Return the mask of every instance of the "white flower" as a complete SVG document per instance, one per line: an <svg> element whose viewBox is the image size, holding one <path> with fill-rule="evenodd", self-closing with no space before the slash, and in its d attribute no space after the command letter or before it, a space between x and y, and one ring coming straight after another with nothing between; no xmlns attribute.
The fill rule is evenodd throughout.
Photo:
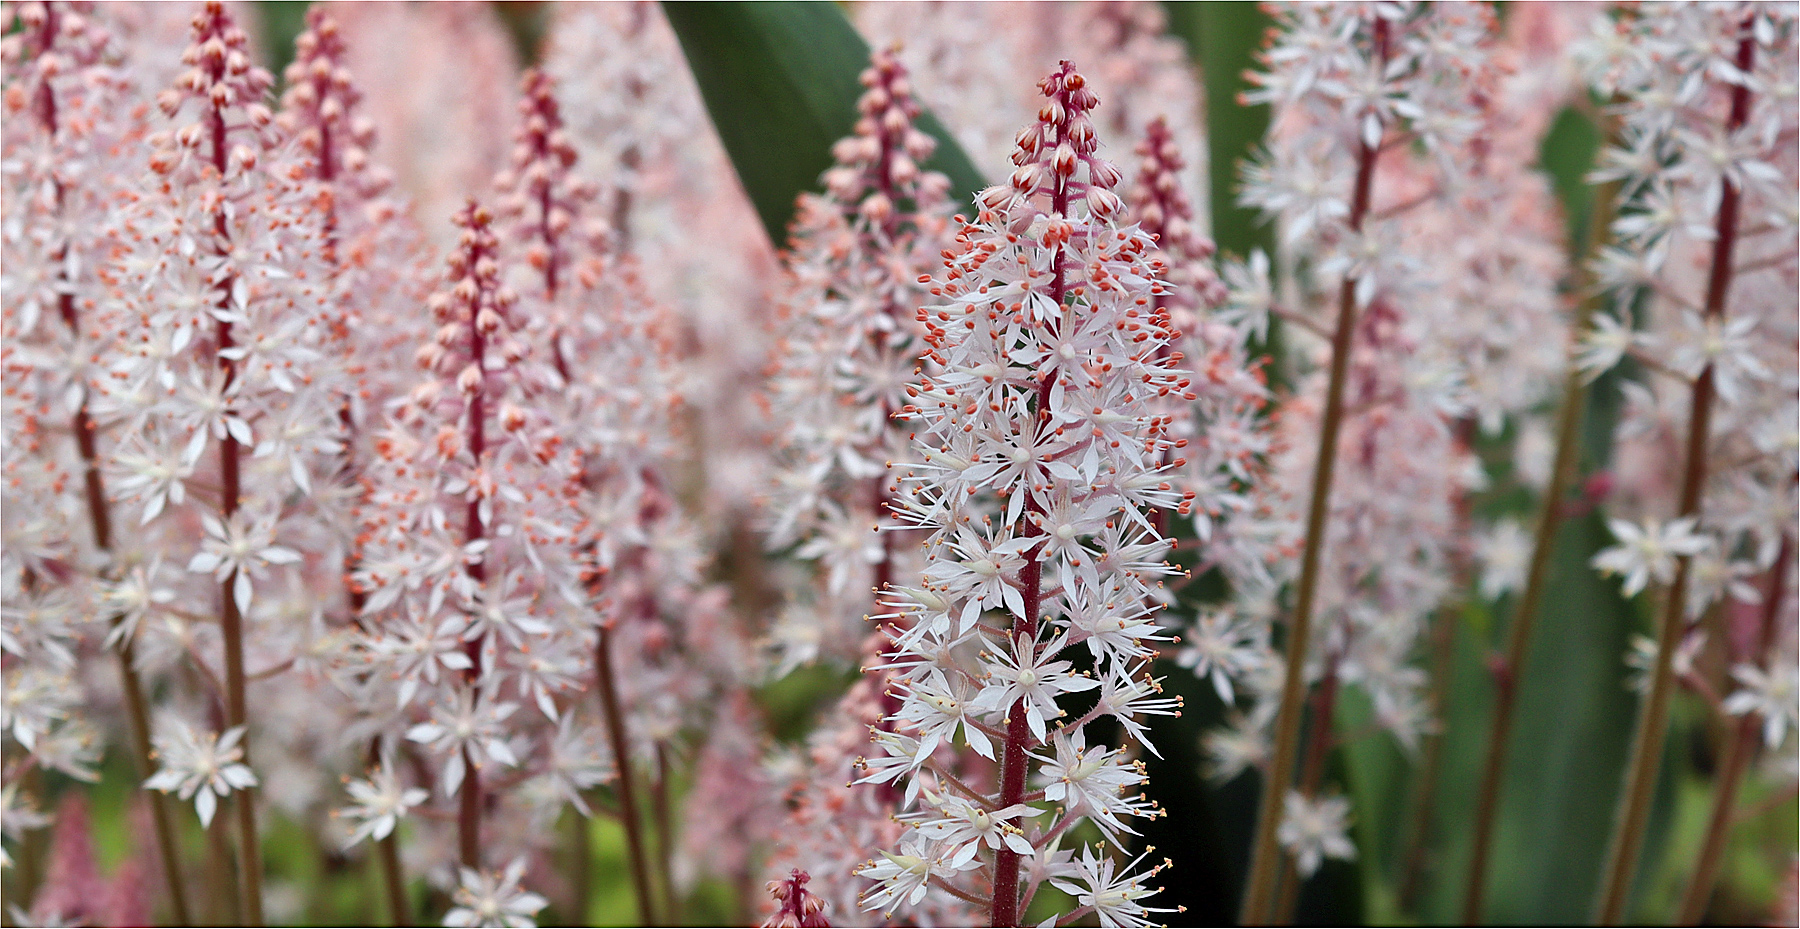
<svg viewBox="0 0 1800 929"><path fill-rule="evenodd" d="M1221 700L1230 706L1235 698L1231 680L1260 663L1262 654L1253 624L1242 622L1229 610L1210 610L1202 613L1184 638L1183 648L1174 657L1179 665L1192 671L1197 678L1210 679Z"/></svg>
<svg viewBox="0 0 1800 929"><path fill-rule="evenodd" d="M1036 810L1024 804L1017 804L994 811L956 796L940 796L928 790L924 801L931 811L910 816L919 835L933 841L945 853L947 868L958 869L974 860L981 846L994 850L1006 847L1023 856L1030 856L1035 852L1014 820L1037 814Z"/></svg>
<svg viewBox="0 0 1800 929"><path fill-rule="evenodd" d="M108 649L134 637L138 625L144 617L174 601L176 597L175 591L155 586L155 580L162 564L159 557L148 565L134 564L119 581L102 584L103 612L115 623L104 643Z"/></svg>
<svg viewBox="0 0 1800 929"><path fill-rule="evenodd" d="M1205 755L1204 775L1219 783L1229 782L1247 769L1259 768L1268 760L1270 749L1267 734L1250 719L1242 714L1233 713L1229 718L1226 726L1206 732L1202 739L1202 749Z"/></svg>
<svg viewBox="0 0 1800 929"><path fill-rule="evenodd" d="M949 864L920 834L912 833L902 838L899 853L879 852L883 860L868 862L854 873L859 876L880 882L878 886L864 893L861 899L862 907L867 910L887 908L890 914L895 904L915 906L925 897L933 876L945 881L961 871L981 867L978 860L968 859L957 865Z"/></svg>
<svg viewBox="0 0 1800 929"><path fill-rule="evenodd" d="M454 906L444 917L445 927L517 927L521 929L533 929L536 925L532 917L549 904L545 897L519 887L525 866L524 858L515 858L500 875L480 873L466 867L459 869L459 885L453 896Z"/></svg>
<svg viewBox="0 0 1800 929"><path fill-rule="evenodd" d="M382 764L372 771L368 780L352 780L345 787L357 805L342 810L343 814L362 821L346 843L353 846L367 837L380 841L392 834L399 820L405 816L410 808L424 803L429 795L421 788L406 788L388 761L384 760Z"/></svg>
<svg viewBox="0 0 1800 929"><path fill-rule="evenodd" d="M1615 366L1634 348L1642 344L1644 337L1609 312L1597 312L1592 315L1589 330L1582 334L1575 364L1585 379L1590 382Z"/></svg>
<svg viewBox="0 0 1800 929"><path fill-rule="evenodd" d="M1119 844L1118 831L1138 834L1117 817L1123 815L1149 817L1157 814L1154 805L1137 796L1123 797L1124 791L1147 781L1140 762L1127 763L1125 749L1110 749L1104 745L1087 746L1085 730L1077 729L1072 736L1060 729L1053 738L1054 758L1032 755L1044 763L1041 774L1045 781L1044 797L1047 801L1067 803L1069 815L1087 815L1110 841Z"/></svg>
<svg viewBox="0 0 1800 929"><path fill-rule="evenodd" d="M1093 678L1071 673L1072 662L1051 659L1060 651L1060 640L1040 649L1027 637L1020 635L1014 641L1014 650L997 653L990 668L991 677L984 684L974 703L975 707L991 713L1009 713L1021 700L1030 731L1041 743L1047 736L1047 720L1064 715L1055 700L1060 694L1084 691L1100 686Z"/></svg>
<svg viewBox="0 0 1800 929"><path fill-rule="evenodd" d="M1051 884L1074 896L1080 906L1092 907L1098 921L1102 927L1144 927L1156 925L1147 918L1152 913L1169 912L1173 910L1144 907L1138 901L1155 893L1158 889L1145 887L1143 882L1167 866L1167 862L1141 874L1131 873L1146 856L1142 855L1120 869L1109 855L1097 855L1090 846L1073 863L1073 875L1051 877Z"/></svg>
<svg viewBox="0 0 1800 929"><path fill-rule="evenodd" d="M1353 860L1357 851L1347 836L1349 801L1344 797L1330 796L1309 800L1297 791L1290 790L1284 800L1284 815L1278 830L1278 842L1294 856L1297 871L1303 877L1311 877L1326 857L1347 860Z"/></svg>
<svg viewBox="0 0 1800 929"><path fill-rule="evenodd" d="M1751 664L1739 664L1730 671L1741 687L1724 701L1724 710L1735 715L1754 713L1762 716L1765 744L1772 749L1780 745L1800 714L1796 709L1797 697L1800 693L1796 666L1790 657L1774 656L1772 668L1766 671Z"/></svg>
<svg viewBox="0 0 1800 929"><path fill-rule="evenodd" d="M200 552L194 555L186 568L192 572L212 572L219 581L232 580L234 600L240 611L248 611L252 596L252 575L261 576L264 565L281 565L299 562L302 556L295 550L275 544L276 517L272 512L252 521L246 510L238 510L225 523L209 514L200 517L207 534Z"/></svg>
<svg viewBox="0 0 1800 929"><path fill-rule="evenodd" d="M250 768L240 762L245 753L239 744L245 733L245 726L234 727L222 734L196 732L186 721L174 720L154 739L155 753L161 768L143 784L148 789L177 793L183 801L193 797L202 825L209 825L216 810L217 802L235 790L246 790L257 785L257 778Z"/></svg>
<svg viewBox="0 0 1800 929"><path fill-rule="evenodd" d="M1633 635L1624 661L1631 671L1626 680L1627 688L1639 694L1648 693L1658 654L1658 644L1655 638L1644 635ZM1690 630L1683 638L1671 658L1671 672L1678 680L1692 673L1694 669L1694 660L1704 648L1708 636L1701 630Z"/></svg>
<svg viewBox="0 0 1800 929"><path fill-rule="evenodd" d="M1483 597L1491 600L1520 587L1525 582L1533 547L1533 536L1514 520L1501 520L1479 535L1476 541L1477 558L1481 566L1479 588Z"/></svg>
<svg viewBox="0 0 1800 929"><path fill-rule="evenodd" d="M431 722L414 725L405 733L408 740L431 745L445 759L441 783L445 797L455 796L466 774L465 763L479 768L487 759L509 766L515 766L520 762L507 743L503 722L517 710L517 704L482 700L470 688L460 688L449 704L439 703L431 707Z"/></svg>
<svg viewBox="0 0 1800 929"><path fill-rule="evenodd" d="M1625 575L1622 594L1629 597L1641 592L1650 580L1666 585L1674 579L1678 558L1697 554L1711 546L1710 538L1695 533L1696 521L1693 517L1684 517L1665 524L1653 518L1647 519L1641 529L1627 520L1608 519L1608 526L1619 544L1601 551L1591 560L1591 565L1606 575Z"/></svg>
<svg viewBox="0 0 1800 929"><path fill-rule="evenodd" d="M1680 328L1671 334L1672 353L1669 359L1670 368L1696 379L1710 364L1719 398L1727 404L1736 404L1742 398L1745 379L1762 380L1770 377L1769 369L1755 356L1758 343L1768 337L1757 334L1758 319L1750 314L1724 319L1715 316L1703 316L1690 310L1683 313Z"/></svg>

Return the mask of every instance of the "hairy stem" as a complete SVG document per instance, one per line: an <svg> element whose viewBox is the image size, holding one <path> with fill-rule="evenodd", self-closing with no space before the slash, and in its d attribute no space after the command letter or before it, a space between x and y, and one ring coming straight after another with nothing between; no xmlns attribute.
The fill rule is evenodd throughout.
<svg viewBox="0 0 1800 929"><path fill-rule="evenodd" d="M1667 734L1669 705L1673 689L1672 656L1682 638L1692 558L1680 557L1675 578L1666 595L1658 630L1658 650L1649 694L1641 707L1598 906L1598 923L1616 926L1623 921L1633 878L1636 872L1657 774ZM1716 383L1715 369L1709 362L1694 383L1689 414L1685 472L1680 494L1679 517L1699 517L1707 468L1706 455ZM1725 314L1742 191L1727 181L1721 193L1704 312L1707 321L1719 320ZM1743 126L1749 113L1750 91L1746 85L1733 87L1727 132L1735 132ZM1736 56L1736 66L1745 74L1751 73L1755 42L1746 19Z"/></svg>
<svg viewBox="0 0 1800 929"><path fill-rule="evenodd" d="M1280 855L1276 834L1299 746L1300 724L1306 696L1304 673L1329 511L1329 499L1344 411L1344 392L1357 314L1356 279L1347 276L1341 284L1338 314L1332 340L1332 354L1316 464L1309 503L1306 533L1294 615L1287 631L1285 674L1273 753L1263 786L1249 878L1239 920L1246 925L1261 925L1274 918L1274 893ZM1379 148L1360 143L1349 229L1359 231L1369 210L1373 175Z"/></svg>
<svg viewBox="0 0 1800 929"><path fill-rule="evenodd" d="M1746 712L1731 731L1729 746L1717 776L1718 784L1711 816L1692 879L1683 899L1677 925L1697 926L1705 913L1718 878L1733 821L1739 787L1761 737L1759 715ZM1794 535L1789 532L1782 535L1777 555L1769 576L1769 588L1764 597L1758 639L1750 659L1766 668L1778 634L1781 608L1787 597L1786 583L1790 562L1794 554Z"/></svg>

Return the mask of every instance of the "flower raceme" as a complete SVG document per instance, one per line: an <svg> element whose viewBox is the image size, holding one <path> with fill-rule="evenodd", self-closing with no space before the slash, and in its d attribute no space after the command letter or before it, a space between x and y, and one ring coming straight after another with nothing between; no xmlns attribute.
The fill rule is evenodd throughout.
<svg viewBox="0 0 1800 929"><path fill-rule="evenodd" d="M885 464L906 457L909 419L893 415L906 403L905 388L923 346L924 329L913 316L928 296L919 280L931 270L949 239L947 177L920 168L937 143L912 123L921 110L912 96L910 76L892 52L877 51L861 77L864 87L855 131L832 148L837 164L824 174L825 195L801 197L781 307L786 318L771 386L772 402L785 418L778 492L771 500L771 542L819 564L823 582L812 596L789 605L772 635L782 670L807 662L822 651L844 657L860 636L847 627L869 612L869 590L917 568L894 532L872 532L887 516L886 505L893 493Z"/></svg>
<svg viewBox="0 0 1800 929"><path fill-rule="evenodd" d="M907 779L909 796L899 848L861 872L879 882L864 898L868 909L914 905L936 886L965 899L985 897L995 925L1013 925L1042 880L1079 880L1092 887L1140 880L1058 850L1059 838L1079 821L1092 818L1112 837L1130 829L1118 815L1157 816L1154 806L1121 796L1143 778L1119 753L1086 749L1085 726L1109 715L1129 725L1138 714L1174 712L1170 701L1103 701L1073 720L1059 704L1061 695L1155 686L1145 675L1159 633L1150 609L1159 580L1175 571L1159 559L1168 548L1145 511L1186 505L1166 475L1186 463L1163 452L1182 443L1168 435L1167 398L1196 398L1179 354L1162 351L1175 334L1159 302L1165 268L1152 237L1123 219L1118 170L1100 157L1090 112L1099 101L1072 63L1065 62L1039 85L1044 98L1037 122L1019 132L1011 182L980 193L978 219L962 226L929 288L937 302L918 311L933 372L910 389L902 413L920 424L894 509L902 523L929 531L920 587L891 587L884 598L893 649L885 657L902 707L887 719L896 732L878 742L890 757L869 763L868 782ZM961 728L971 749L1001 764L998 789L979 792L935 760L930 748ZM1097 894L1092 905L1105 925L1142 925L1146 914L1138 890ZM1026 793L1033 769L1054 782L1061 806L1045 806L1049 793ZM1079 644L1092 652L1094 671L1078 673L1063 653Z"/></svg>

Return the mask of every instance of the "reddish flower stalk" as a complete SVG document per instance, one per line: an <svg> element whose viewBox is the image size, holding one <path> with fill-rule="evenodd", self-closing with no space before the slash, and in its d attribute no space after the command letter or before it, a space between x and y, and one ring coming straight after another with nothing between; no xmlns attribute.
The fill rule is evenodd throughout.
<svg viewBox="0 0 1800 929"><path fill-rule="evenodd" d="M580 360L575 332L579 330L580 301L563 282L572 275L578 284L608 272L598 265L606 242L602 225L582 215L597 197L597 187L578 178L572 170L577 154L566 133L553 78L533 68L521 79L520 122L514 134L512 165L495 180L504 197L502 213L515 223L551 324L550 341L554 368L567 384L577 377L570 361ZM602 615L597 625L593 661L601 712L617 773L618 813L626 834L633 891L644 923L659 924L638 780L613 652L617 616ZM604 610L607 572L600 562L598 535L581 545L588 595L595 610ZM616 449L583 449L588 462L583 468L599 468ZM636 596L630 608L654 622L655 600ZM582 483L592 485L616 476L602 473L583 473ZM594 408L577 403L571 415L594 414Z"/></svg>
<svg viewBox="0 0 1800 929"><path fill-rule="evenodd" d="M771 544L819 564L822 588L789 604L773 636L781 655L777 675L820 654L844 659L862 634L846 624L870 612L870 590L879 592L910 571L904 557L911 549L892 523L893 482L883 465L904 455L913 422L894 413L905 404L898 375L916 365L922 330L912 315L925 296L918 279L928 274L947 241L947 178L919 167L935 149L935 141L913 124L922 111L912 95L911 77L892 52L876 50L863 73L854 132L833 145L834 166L823 174L824 196L802 195L790 243L781 308L783 325L772 377L772 402L784 417L778 492L771 495Z"/></svg>
<svg viewBox="0 0 1800 929"><path fill-rule="evenodd" d="M1082 76L1066 61L1058 72L1040 84L1047 101L1039 117L1043 121L1040 147L1057 153L1058 161L1049 179L1051 217L1063 218L1070 213L1071 185L1077 159L1092 159L1099 145L1085 116L1098 102ZM1023 803L1028 769L1026 750L1033 742L1028 725L1026 701L1022 696L1009 708L1002 752L999 804L1002 809ZM1018 886L1020 855L1005 844L996 851L990 925L998 927L1018 926L1022 915ZM1042 575L1041 546L1023 552L1024 564L1019 570L1019 586L1024 608L1014 619L1011 635L1035 642L1042 608ZM1053 306L1061 306L1068 296L1067 250L1058 249L1053 257L1046 295ZM1041 378L1032 407L1037 431L1051 428L1050 395L1058 380L1053 377ZM1038 519L1044 512L1035 494L1027 499L1020 537L1031 538L1045 534ZM1079 124L1086 132L1072 132Z"/></svg>
<svg viewBox="0 0 1800 929"><path fill-rule="evenodd" d="M1683 637L1693 558L1680 556L1658 623L1657 650L1650 690L1640 710L1598 905L1597 920L1601 925L1620 925L1626 917L1626 906L1641 851L1668 726L1669 706L1674 686L1673 657ZM1677 518L1699 518L1706 483L1711 419L1717 389L1715 364L1708 362L1693 383ZM1743 193L1741 180L1725 179L1718 203L1711 258L1702 317L1710 322L1724 318L1733 275L1732 260L1739 229L1739 208ZM1743 128L1750 115L1751 88L1747 77L1732 86L1726 128L1728 136ZM1734 63L1741 75L1753 74L1756 46L1752 13L1743 23Z"/></svg>
<svg viewBox="0 0 1800 929"><path fill-rule="evenodd" d="M221 182L231 176L233 156L227 110L231 105L260 99L270 85L270 75L248 63L248 39L219 2L210 2L196 18L192 44L183 61L195 69L188 74L192 92L205 98L201 119L211 167ZM226 727L245 726L247 718L243 617L236 593L241 568L233 567L220 582L225 667ZM260 926L263 921L260 848L256 819L254 788L244 790L235 800L240 845L239 874L243 897L243 916L249 925ZM229 396L239 377L233 326L234 275L219 280L215 339L222 394ZM228 429L221 441L219 455L221 486L218 510L228 525L237 512L242 494L240 464L243 451L237 431ZM232 235L224 209L214 211L215 249L229 250ZM243 762L250 764L246 743Z"/></svg>
<svg viewBox="0 0 1800 929"><path fill-rule="evenodd" d="M1273 755L1263 782L1251 866L1240 919L1247 925L1264 925L1277 918L1274 909L1280 850L1275 838L1299 746L1300 723L1305 704L1305 669L1310 638L1312 614L1317 591L1332 481L1344 411L1343 401L1357 313L1357 277L1347 274L1340 285L1338 313L1332 336L1330 368L1313 482L1309 500L1306 533L1294 612L1287 631L1286 666ZM1360 231L1369 209L1373 176L1380 145L1358 140L1355 185L1346 227L1354 233ZM1375 25L1381 57L1385 60L1386 21L1378 20ZM1316 727L1331 728L1331 719L1315 720Z"/></svg>
<svg viewBox="0 0 1800 929"><path fill-rule="evenodd" d="M344 236L369 236L382 210L343 230L341 218L345 210L361 207L366 214L377 196L389 186L388 178L369 164L367 150L374 138L372 125L355 114L362 95L344 64L348 50L337 24L321 7L307 10L306 29L295 39L295 57L284 73L287 86L278 120L284 130L298 139L302 166L325 194L318 201L327 264L331 267L337 305L332 327L345 351L342 360L353 373L362 374L361 359L353 356L348 333L354 324L375 317L374 306L395 290L392 279L371 279L369 264L376 264L375 275L404 264L405 254L382 255L388 261L358 263L356 242L345 248ZM377 857L389 901L390 917L395 925L408 925L410 908L398 851L399 836L392 831L377 840ZM357 441L357 397L348 391L339 404L339 420L343 434L342 464L337 479L347 486L359 487L363 464ZM353 545L344 552L342 577L349 617L360 624L367 596L354 579L359 566ZM367 754L370 766L379 764L382 754L382 736L373 737ZM369 389L366 382L360 387L366 398Z"/></svg>
<svg viewBox="0 0 1800 929"><path fill-rule="evenodd" d="M487 452L485 398L487 338L497 325L485 317L494 314L499 284L496 260L498 240L491 230L492 215L471 200L452 222L465 230L459 250L452 260L452 269L461 273L453 289L465 304L470 362L458 380L467 395L466 450L474 461L483 463ZM459 851L462 867L481 871L480 832L481 800L481 772L464 748L464 762L468 769L461 787L458 818ZM466 508L463 538L465 547L485 539L486 529L480 496L472 496ZM465 687L475 690L481 674L483 634L469 639L464 648L471 665L464 670ZM486 580L485 559L472 559L466 563L466 573L478 586Z"/></svg>
<svg viewBox="0 0 1800 929"><path fill-rule="evenodd" d="M1716 776L1717 784L1712 810L1694 874L1682 900L1677 925L1697 926L1705 915L1723 865L1724 851L1738 813L1736 803L1739 787L1762 738L1763 720L1755 713L1745 713L1729 732L1726 753ZM1775 658L1781 613L1790 595L1786 585L1795 553L1794 535L1791 531L1782 535L1762 603L1756 639L1749 654L1752 663L1766 668L1768 661Z"/></svg>

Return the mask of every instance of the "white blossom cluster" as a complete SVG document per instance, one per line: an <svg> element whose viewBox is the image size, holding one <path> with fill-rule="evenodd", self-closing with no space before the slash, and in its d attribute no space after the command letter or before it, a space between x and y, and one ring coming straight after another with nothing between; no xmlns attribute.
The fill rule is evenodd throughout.
<svg viewBox="0 0 1800 929"><path fill-rule="evenodd" d="M0 384L6 439L0 449L7 499L0 516L0 729L8 744L11 771L33 766L92 781L100 738L87 719L81 669L85 656L110 633L100 614L109 610L113 529L103 494L102 455L89 409L96 374L91 361L105 334L96 317L107 292L99 271L112 246L103 229L109 202L118 192L119 147L140 133L142 123L119 116L120 104L132 91L117 44L105 24L75 11L44 4L20 5L17 26L0 44L5 76L7 127L0 151L5 216L0 225Z"/></svg>
<svg viewBox="0 0 1800 929"><path fill-rule="evenodd" d="M245 726L249 691L304 699L305 682L283 674L326 637L326 604L314 591L340 591L349 501L341 491L344 331L333 326L325 230L314 207L326 192L305 175L302 152L277 124L265 98L274 78L251 62L247 36L224 7L211 3L196 14L182 74L156 98L160 116L149 139L149 171L110 215L108 230L120 248L103 273L112 286L101 311L110 328L94 411L109 440L107 485L118 522L136 527L118 601L134 603L136 650L149 676L194 666L206 683L204 698L165 718L172 744L208 745L216 728ZM336 728L318 713L285 744L310 756L313 769L334 763ZM261 728L252 725L231 740L248 760ZM206 755L163 755L155 784L169 784L178 758ZM213 793L257 783L246 775L210 780ZM316 779L281 800L305 806ZM314 735L325 741L322 751L305 752ZM208 793L193 794L205 813Z"/></svg>
<svg viewBox="0 0 1800 929"><path fill-rule="evenodd" d="M1117 844L1133 818L1159 815L1134 789L1145 780L1141 767L1087 734L1088 723L1110 716L1136 744L1144 744L1146 717L1175 711L1146 672L1156 642L1168 639L1155 622L1158 580L1174 571L1162 559L1168 548L1145 511L1184 504L1169 475L1186 462L1162 462L1171 444L1164 400L1192 395L1191 380L1161 350L1174 333L1154 298L1164 289L1154 242L1139 227L1124 224L1118 169L1096 155L1097 139L1088 113L1099 102L1083 77L1066 61L1039 85L1044 97L1038 121L1020 131L1011 182L982 192L978 220L961 228L930 291L939 302L918 310L935 372L910 389L906 413L922 422L895 510L901 521L930 531L921 582L888 591L891 685L901 705L874 734L880 754L867 760L865 783L905 783L902 838L859 872L878 883L864 895L863 907L888 911L916 905L936 888L990 902L997 920L1013 919L1044 880L1075 895L1107 925L1145 925L1148 871L1115 870L1112 858L1060 849L1066 831L1086 819ZM938 746L960 740L975 754L1000 762L998 789L976 789L934 758ZM1093 658L1092 673L1074 670L1075 648ZM1059 703L1069 695L1087 705L1075 718Z"/></svg>
<svg viewBox="0 0 1800 929"><path fill-rule="evenodd" d="M917 571L913 551L886 512L894 493L886 465L907 456L909 432L917 425L895 415L907 404L906 390L922 352L924 328L915 320L916 309L930 298L921 283L941 262L949 231L948 179L922 168L936 142L912 124L919 113L907 71L891 53L878 51L861 77L864 87L855 131L834 147L836 166L824 174L826 194L802 196L787 261L786 291L779 304L785 317L769 388L772 405L785 421L774 491L769 498L769 542L817 565L820 583L787 606L771 634L780 674L823 653L849 659L873 600L867 591Z"/></svg>
<svg viewBox="0 0 1800 929"><path fill-rule="evenodd" d="M1727 712L1759 714L1770 748L1787 739L1795 719L1795 612L1792 602L1764 603L1769 572L1792 576L1800 392L1794 309L1796 202L1796 19L1789 7L1728 3L1659 5L1617 22L1597 18L1578 52L1587 65L1587 78L1619 121L1618 143L1603 152L1593 181L1619 181L1622 207L1611 227L1611 244L1595 261L1594 274L1609 300L1583 337L1579 363L1593 377L1631 358L1645 374L1623 385L1627 403L1617 431L1617 492L1609 525L1618 543L1593 559L1601 573L1622 576L1625 595L1674 582L1680 560L1689 559L1684 607L1690 623L1735 601L1775 623L1767 633L1712 644L1725 652L1737 690L1724 700ZM1710 407L1698 512L1678 511L1694 395L1703 379L1709 381ZM1681 647L1691 660L1708 648L1696 628Z"/></svg>
<svg viewBox="0 0 1800 929"><path fill-rule="evenodd" d="M1335 696L1339 684L1354 685L1371 697L1377 723L1409 750L1435 725L1425 698L1426 673L1413 660L1428 618L1453 587L1450 575L1468 526L1458 510L1481 478L1456 421L1478 415L1465 372L1492 362L1480 329L1496 313L1489 294L1468 291L1463 271L1434 273L1440 259L1499 277L1516 260L1503 250L1477 249L1444 260L1441 228L1471 202L1495 202L1506 194L1478 176L1487 116L1480 103L1492 89L1492 13L1477 3L1285 6L1251 98L1275 107L1266 153L1245 169L1242 200L1276 219L1284 254L1306 263L1285 306L1260 255L1225 270L1227 319L1260 332L1271 315L1285 320L1302 362L1295 390L1278 411L1268 479L1255 488L1277 550L1298 552L1318 462L1332 335L1344 319L1350 324L1343 408L1304 680ZM1236 608L1204 614L1183 655L1232 702L1249 703L1232 728L1207 738L1213 773L1227 778L1270 757L1267 732L1279 709L1283 662L1268 652L1269 622L1293 604L1282 592L1298 576L1299 558L1280 560L1269 586L1240 585ZM1336 798L1318 796L1317 772L1303 772L1301 790L1287 797L1279 838L1305 876L1325 857L1348 857L1355 851L1342 832L1350 820ZM1519 297L1527 305L1547 290ZM1498 420L1503 408L1477 416Z"/></svg>

